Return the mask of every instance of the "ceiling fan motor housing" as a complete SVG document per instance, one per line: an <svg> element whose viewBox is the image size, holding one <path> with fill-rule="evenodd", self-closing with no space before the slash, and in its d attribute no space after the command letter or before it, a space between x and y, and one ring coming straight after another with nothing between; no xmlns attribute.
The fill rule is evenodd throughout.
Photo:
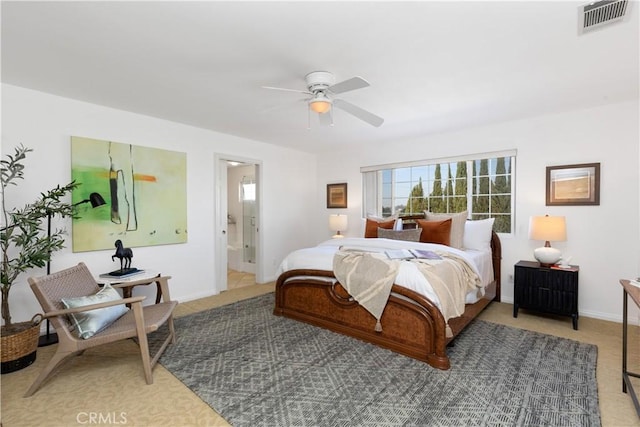
<svg viewBox="0 0 640 427"><path fill-rule="evenodd" d="M307 85L308 90L314 94L319 91L324 91L335 83L335 78L333 74L329 72L323 71L316 71L310 73L305 76L305 80Z"/></svg>

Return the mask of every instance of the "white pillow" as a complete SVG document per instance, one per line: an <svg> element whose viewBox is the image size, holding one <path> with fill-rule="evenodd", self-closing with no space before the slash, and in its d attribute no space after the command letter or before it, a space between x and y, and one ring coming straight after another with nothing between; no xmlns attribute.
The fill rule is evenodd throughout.
<svg viewBox="0 0 640 427"><path fill-rule="evenodd" d="M108 326L126 313L128 309L125 304L102 308L79 313L74 313L70 315L76 328L76 332L80 338L87 339ZM103 288L94 295L64 299L60 300L66 308L75 308L104 302L121 300L122 298L118 292L109 284L105 284Z"/></svg>
<svg viewBox="0 0 640 427"><path fill-rule="evenodd" d="M403 222L402 218L397 218L395 221L394 225L393 230L400 231L404 230L403 229Z"/></svg>
<svg viewBox="0 0 640 427"><path fill-rule="evenodd" d="M490 249L492 231L495 218L490 218L488 219L470 221L472 220L466 220L463 241L463 245L465 249L485 250Z"/></svg>

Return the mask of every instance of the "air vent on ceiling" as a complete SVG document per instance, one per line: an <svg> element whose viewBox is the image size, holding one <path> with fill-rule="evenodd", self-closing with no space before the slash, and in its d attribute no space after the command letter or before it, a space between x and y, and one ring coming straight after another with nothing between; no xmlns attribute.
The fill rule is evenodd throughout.
<svg viewBox="0 0 640 427"><path fill-rule="evenodd" d="M581 34L599 28L604 25L611 24L622 20L627 12L629 4L629 0L603 0L590 3L579 8L579 33Z"/></svg>

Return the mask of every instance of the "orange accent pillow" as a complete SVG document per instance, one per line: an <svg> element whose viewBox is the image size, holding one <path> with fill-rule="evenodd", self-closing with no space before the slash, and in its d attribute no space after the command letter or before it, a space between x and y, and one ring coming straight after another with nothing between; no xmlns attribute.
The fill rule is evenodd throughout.
<svg viewBox="0 0 640 427"><path fill-rule="evenodd" d="M452 220L451 218L440 221L432 221L417 219L416 221L418 225L422 230L420 242L427 243L435 243L450 246L450 239Z"/></svg>
<svg viewBox="0 0 640 427"><path fill-rule="evenodd" d="M367 218L366 220L365 233L364 238L378 238L378 227L386 229L392 229L395 223L395 219L387 221L380 221L380 222Z"/></svg>

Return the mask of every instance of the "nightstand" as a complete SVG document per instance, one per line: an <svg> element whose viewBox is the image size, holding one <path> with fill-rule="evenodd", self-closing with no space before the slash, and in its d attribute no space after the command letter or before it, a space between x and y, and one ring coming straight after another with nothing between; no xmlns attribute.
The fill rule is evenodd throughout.
<svg viewBox="0 0 640 427"><path fill-rule="evenodd" d="M574 265L569 268L549 267L542 267L538 262L526 261L519 261L514 268L514 301L513 316L517 317L519 307L535 311L568 316L572 317L574 330L578 330L578 281L579 267Z"/></svg>

